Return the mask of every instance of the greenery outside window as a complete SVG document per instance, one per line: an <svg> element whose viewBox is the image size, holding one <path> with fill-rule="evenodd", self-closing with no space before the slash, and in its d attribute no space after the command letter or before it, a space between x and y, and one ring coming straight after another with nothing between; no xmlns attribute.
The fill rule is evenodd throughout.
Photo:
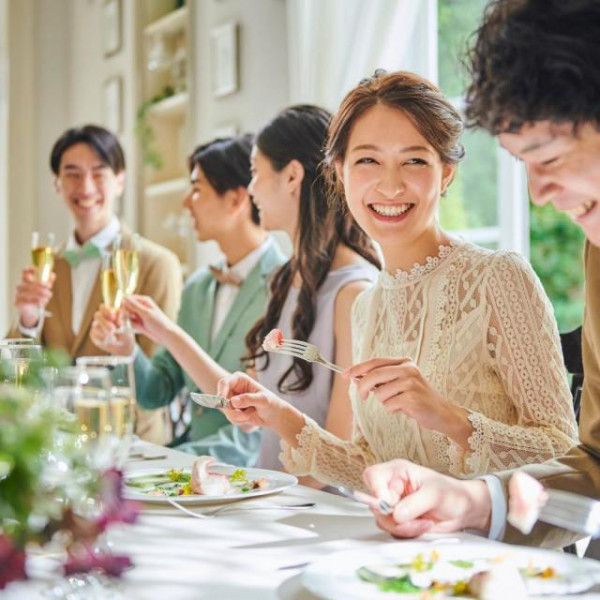
<svg viewBox="0 0 600 600"><path fill-rule="evenodd" d="M467 156L460 166L457 176L440 206L440 219L443 226L472 241L488 247L517 250L529 258L552 302L560 331L568 331L581 324L583 313L583 278L582 257L584 236L580 229L565 215L550 207L527 206L527 196L524 169L501 148L493 137L483 131L467 130L463 138ZM468 79L461 61L471 35L476 31L488 0L437 0L437 62L438 82L441 89L461 111Z"/></svg>

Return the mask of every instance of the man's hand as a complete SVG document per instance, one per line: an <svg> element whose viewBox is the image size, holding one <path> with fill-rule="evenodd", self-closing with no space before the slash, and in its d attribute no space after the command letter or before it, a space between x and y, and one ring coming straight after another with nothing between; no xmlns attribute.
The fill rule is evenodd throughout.
<svg viewBox="0 0 600 600"><path fill-rule="evenodd" d="M118 312L113 311L104 305L101 305L95 314L90 333L90 337L93 343L99 348L113 355L129 356L133 353L135 346L135 337L133 333L128 331L119 331L121 324L121 320Z"/></svg>
<svg viewBox="0 0 600 600"><path fill-rule="evenodd" d="M475 529L484 532L489 531L491 511L491 500L486 483L480 480L461 481L404 460L396 460L368 467L364 473L364 479L368 488L375 497L386 500L394 509L393 514L388 516L381 515L377 510L373 510L378 526L398 538L413 538L428 532L448 533L467 528Z"/></svg>
<svg viewBox="0 0 600 600"><path fill-rule="evenodd" d="M15 298L14 303L19 313L19 317L21 325L27 328L34 328L38 323L41 313L53 295L52 289L55 279L55 274L52 273L47 284L35 280L35 268L29 267L22 270L22 278L16 289Z"/></svg>

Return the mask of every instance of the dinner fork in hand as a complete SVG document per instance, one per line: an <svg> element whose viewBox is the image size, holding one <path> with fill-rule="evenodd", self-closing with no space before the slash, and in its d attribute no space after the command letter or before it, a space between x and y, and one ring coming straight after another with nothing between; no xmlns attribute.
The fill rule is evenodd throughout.
<svg viewBox="0 0 600 600"><path fill-rule="evenodd" d="M198 513L190 510L185 507L172 498L166 497L167 501L174 507L190 516L201 519L208 519L213 518L223 513L230 511L274 510L286 510L295 511L313 508L316 504L313 502L299 504L279 505L247 506L239 506L235 504L230 504Z"/></svg>
<svg viewBox="0 0 600 600"><path fill-rule="evenodd" d="M275 352L291 356L300 358L309 362L315 362L337 373L342 373L345 369L329 361L322 356L317 346L311 343L299 340L291 339L284 339L277 347L268 349L271 352Z"/></svg>

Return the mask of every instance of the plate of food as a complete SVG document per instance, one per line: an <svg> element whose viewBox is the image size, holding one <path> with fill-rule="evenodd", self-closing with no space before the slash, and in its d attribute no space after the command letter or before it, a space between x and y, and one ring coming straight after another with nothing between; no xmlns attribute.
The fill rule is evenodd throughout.
<svg viewBox="0 0 600 600"><path fill-rule="evenodd" d="M362 549L334 553L310 565L303 574L303 585L320 598L328 600L381 600L429 598L456 598L488 600L505 599L518 600L522 598L580 593L600 582L600 562L557 552L495 543L464 543L437 545L425 542L398 542L371 546Z"/></svg>
<svg viewBox="0 0 600 600"><path fill-rule="evenodd" d="M230 502L277 493L297 484L297 480L294 476L281 472L255 468L241 468L216 462L213 457L198 457L190 468L165 468L141 469L127 473L124 479L125 494L127 498L152 503L168 503L169 497L180 503L202 503L209 504Z"/></svg>

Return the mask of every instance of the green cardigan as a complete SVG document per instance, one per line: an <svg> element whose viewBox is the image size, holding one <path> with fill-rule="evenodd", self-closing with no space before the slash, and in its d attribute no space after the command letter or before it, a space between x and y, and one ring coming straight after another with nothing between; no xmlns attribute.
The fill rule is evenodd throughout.
<svg viewBox="0 0 600 600"><path fill-rule="evenodd" d="M232 306L214 340L210 339L217 283L206 266L197 270L189 277L183 292L177 322L215 361L230 372L245 369L240 357L246 353L245 338L248 331L263 314L266 308L268 291L267 277L287 259L274 241L265 251L257 264L242 284ZM238 428L225 427L230 423L220 411L198 407L193 405L189 442L179 448L196 453L209 453L221 460L242 466L248 466L254 463L260 441L260 433L246 434ZM138 347L134 363L137 401L144 408L151 409L167 406L184 387L189 391L198 391L198 387L183 370L168 350L161 347L150 360ZM201 440L212 435L210 448L202 448Z"/></svg>

